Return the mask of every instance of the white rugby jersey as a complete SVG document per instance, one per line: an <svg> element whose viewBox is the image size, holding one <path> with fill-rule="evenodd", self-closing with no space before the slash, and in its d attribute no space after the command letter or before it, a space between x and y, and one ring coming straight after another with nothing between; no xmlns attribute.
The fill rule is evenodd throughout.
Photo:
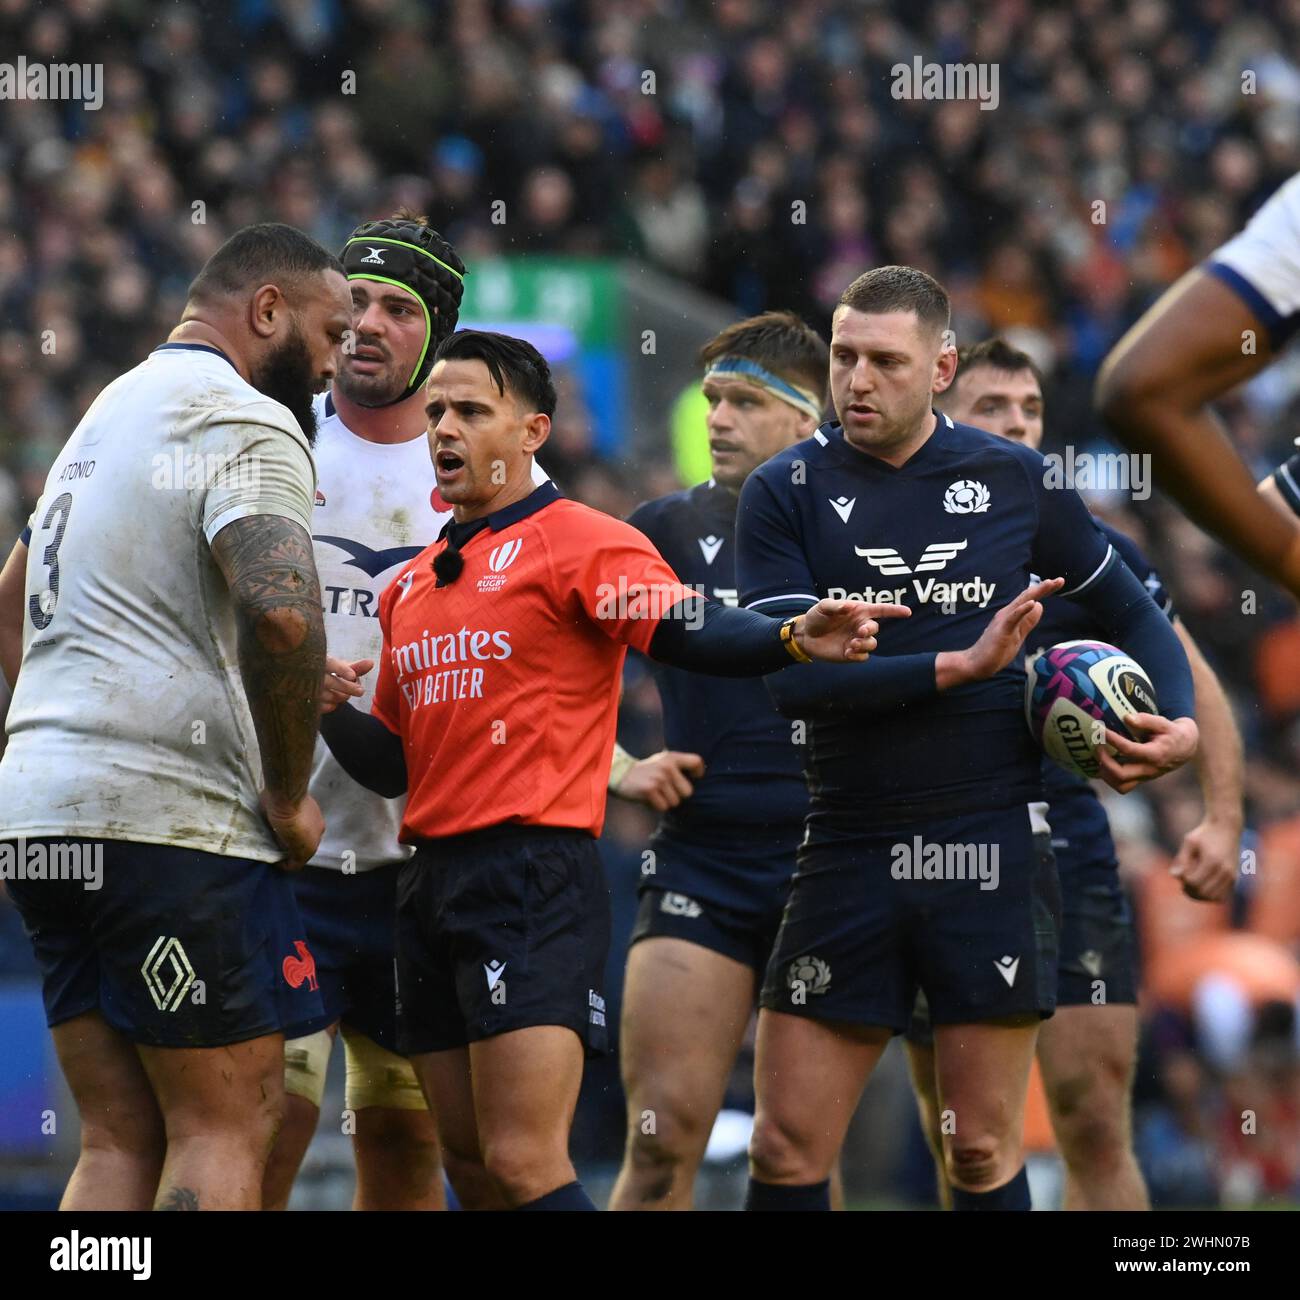
<svg viewBox="0 0 1300 1300"><path fill-rule="evenodd" d="M239 670L233 601L208 545L223 527L239 518L263 514L283 516L310 530L315 475L309 444L288 409L252 388L222 354L201 344L166 344L103 390L55 459L29 527L22 665L8 717L9 745L0 764L0 836L68 836L158 843L269 862L283 857L259 809L261 757Z"/></svg>
<svg viewBox="0 0 1300 1300"><path fill-rule="evenodd" d="M1237 292L1269 331L1274 350L1279 347L1300 324L1300 172L1279 188L1260 208L1239 233L1228 240L1207 259L1205 269Z"/></svg>
<svg viewBox="0 0 1300 1300"><path fill-rule="evenodd" d="M383 646L378 616L378 598L404 565L435 540L452 513L439 494L426 435L396 444L375 443L355 435L343 422L328 394L317 398L318 433L315 451L319 479L312 531L320 581L329 654L349 662L369 658L377 666L361 680L366 693L350 702L362 712L370 709ZM318 742L310 791L322 808L327 828L312 866L360 872L408 858L413 850L397 842L406 796L388 800L353 781L337 763L322 740ZM533 480L544 483L547 477L534 461Z"/></svg>
<svg viewBox="0 0 1300 1300"><path fill-rule="evenodd" d="M438 493L426 436L395 444L374 443L352 433L343 423L328 394L317 398L318 435L315 449L318 475L312 531L321 586L328 652L349 662L370 658L377 667L361 680L366 694L351 701L354 707L369 712L383 639L377 615L379 596L403 566L435 539L451 512ZM355 783L336 762L323 741L318 741L310 791L322 808L327 828L312 866L361 871L408 858L412 850L396 840L406 797L387 799Z"/></svg>

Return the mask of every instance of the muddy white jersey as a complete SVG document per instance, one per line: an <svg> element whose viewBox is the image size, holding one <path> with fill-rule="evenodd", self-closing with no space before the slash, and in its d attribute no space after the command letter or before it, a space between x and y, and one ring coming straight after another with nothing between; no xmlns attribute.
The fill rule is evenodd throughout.
<svg viewBox="0 0 1300 1300"><path fill-rule="evenodd" d="M218 350L196 344L167 344L103 389L55 460L28 528L22 663L8 717L9 744L0 765L0 836L99 838L171 845L269 862L283 857L259 810L260 753L238 665L235 611L228 587L210 551L210 542L227 524L250 515L280 515L310 530L315 471L306 438L288 409L252 388Z"/></svg>

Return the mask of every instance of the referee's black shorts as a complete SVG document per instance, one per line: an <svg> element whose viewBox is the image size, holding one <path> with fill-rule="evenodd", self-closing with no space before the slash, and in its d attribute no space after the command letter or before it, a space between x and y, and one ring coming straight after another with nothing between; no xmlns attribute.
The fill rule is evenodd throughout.
<svg viewBox="0 0 1300 1300"><path fill-rule="evenodd" d="M507 824L423 843L400 871L397 910L398 1033L400 1049L406 1056L452 1049L518 1029L548 1024L574 1029L589 1054L604 1053L608 1040L603 982L610 937L610 903L595 839L583 830Z"/></svg>

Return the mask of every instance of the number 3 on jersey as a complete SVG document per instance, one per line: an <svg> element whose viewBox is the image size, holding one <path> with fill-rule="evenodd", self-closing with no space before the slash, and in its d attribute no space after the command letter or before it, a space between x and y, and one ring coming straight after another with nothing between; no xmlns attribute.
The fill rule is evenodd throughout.
<svg viewBox="0 0 1300 1300"><path fill-rule="evenodd" d="M72 494L64 493L52 501L41 526L43 530L49 529L57 513L59 517L52 540L44 549L42 561L49 569L48 589L39 595L33 593L29 598L28 607L34 626L39 630L44 630L51 623L59 592L59 575L58 554L70 513L72 502Z"/></svg>

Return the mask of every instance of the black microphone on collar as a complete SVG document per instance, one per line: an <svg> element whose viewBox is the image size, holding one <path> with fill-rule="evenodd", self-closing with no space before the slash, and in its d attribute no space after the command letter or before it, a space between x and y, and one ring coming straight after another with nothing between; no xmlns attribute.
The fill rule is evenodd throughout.
<svg viewBox="0 0 1300 1300"><path fill-rule="evenodd" d="M488 526L488 517L462 523L450 522L445 526L446 547L436 555L432 562L432 568L438 580L435 586L444 587L456 581L463 571L464 563L461 548L474 536Z"/></svg>

